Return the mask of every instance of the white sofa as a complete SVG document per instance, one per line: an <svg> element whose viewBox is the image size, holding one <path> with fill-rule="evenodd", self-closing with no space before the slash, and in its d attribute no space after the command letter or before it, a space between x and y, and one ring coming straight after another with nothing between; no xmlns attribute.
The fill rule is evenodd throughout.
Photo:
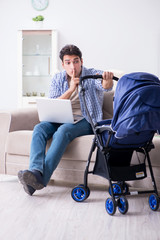
<svg viewBox="0 0 160 240"><path fill-rule="evenodd" d="M39 121L37 112L36 108L28 108L26 109L19 109L14 111L8 112L0 112L0 155L0 173L2 174L17 175L19 170L28 169L29 164L30 146L32 135L32 131L34 127ZM79 137L72 141L69 145L51 179L55 179L65 181L79 183L83 183L84 172L88 156L94 135L85 136ZM158 189L160 189L160 163L159 159L160 147L160 136L155 136L153 140L155 147L150 153L151 161L157 184ZM104 119L111 118L113 113L113 97L114 91L109 92L105 93L103 109ZM142 180L133 182L132 185L138 187L143 187L147 188L152 186L152 185L149 173L146 179ZM107 179L91 174L89 176L89 183L96 183L100 184L104 183L108 183ZM95 157L95 152L92 157L91 170L94 165ZM49 140L47 147L49 146L50 142Z"/></svg>
<svg viewBox="0 0 160 240"><path fill-rule="evenodd" d="M35 125L39 122L37 110L36 108L24 108L9 112L0 112L0 126L1 130L0 139L1 143L0 154L0 173L13 175L17 175L19 170L28 169L29 164L30 146L32 135L32 131ZM67 148L58 167L52 177L60 180L71 181L82 181L85 167L89 152L92 142L94 135L90 135L86 136L79 137L72 141ZM111 118L113 113L113 107L112 109L113 99L113 91L112 91L105 94L104 109L104 118ZM48 148L50 141L49 141L46 148ZM94 162L94 155L93 160Z"/></svg>

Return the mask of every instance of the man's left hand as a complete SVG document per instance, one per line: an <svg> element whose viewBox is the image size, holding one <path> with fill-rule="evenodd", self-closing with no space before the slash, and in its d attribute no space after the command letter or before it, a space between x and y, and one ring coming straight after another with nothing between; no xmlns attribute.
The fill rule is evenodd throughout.
<svg viewBox="0 0 160 240"><path fill-rule="evenodd" d="M112 88L113 84L113 73L111 72L103 72L102 77L103 77L102 84L102 85L104 89L108 89Z"/></svg>

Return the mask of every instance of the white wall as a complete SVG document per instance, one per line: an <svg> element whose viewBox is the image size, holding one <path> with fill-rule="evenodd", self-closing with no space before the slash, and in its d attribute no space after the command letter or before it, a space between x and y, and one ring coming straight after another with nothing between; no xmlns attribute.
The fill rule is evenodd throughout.
<svg viewBox="0 0 160 240"><path fill-rule="evenodd" d="M25 28L25 29L34 28L34 23L31 18L41 14L45 17L44 28L53 29L58 29L59 41L58 45L59 51L65 44L72 43L78 45L83 53L84 65L88 67L94 67L98 69L119 69L126 72L141 71L149 72L160 76L160 19L160 0L68 0L50 0L48 8L41 12L34 10L31 5L31 0L0 0L0 79L1 86L0 97L0 109L15 108L17 104L17 30Z"/></svg>

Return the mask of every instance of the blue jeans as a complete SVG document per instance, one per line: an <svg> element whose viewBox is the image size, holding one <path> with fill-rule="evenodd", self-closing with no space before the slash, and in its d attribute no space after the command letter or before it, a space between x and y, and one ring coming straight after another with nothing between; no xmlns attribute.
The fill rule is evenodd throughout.
<svg viewBox="0 0 160 240"><path fill-rule="evenodd" d="M33 170L34 169L40 171L43 175L43 182L44 186L46 186L50 179L53 172L56 168L62 156L65 151L68 144L74 139L79 136L93 134L92 128L90 124L88 123L86 119L84 119L75 124L62 124L46 122L42 122L36 125L34 128L31 145L30 156L30 163L29 170ZM47 141L52 138L52 142L46 154L46 147Z"/></svg>

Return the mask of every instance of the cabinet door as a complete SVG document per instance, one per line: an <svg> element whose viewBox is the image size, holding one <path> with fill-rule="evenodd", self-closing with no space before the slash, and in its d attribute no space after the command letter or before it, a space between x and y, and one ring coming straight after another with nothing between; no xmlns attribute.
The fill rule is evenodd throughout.
<svg viewBox="0 0 160 240"><path fill-rule="evenodd" d="M30 97L43 97L48 96L50 81L54 73L57 72L57 35L56 31L50 30L22 30L19 35L21 35L22 42L21 47L21 58L20 63L22 69L19 71L21 76L20 86L21 98L27 98L30 103ZM20 102L23 107L24 100L20 100Z"/></svg>

